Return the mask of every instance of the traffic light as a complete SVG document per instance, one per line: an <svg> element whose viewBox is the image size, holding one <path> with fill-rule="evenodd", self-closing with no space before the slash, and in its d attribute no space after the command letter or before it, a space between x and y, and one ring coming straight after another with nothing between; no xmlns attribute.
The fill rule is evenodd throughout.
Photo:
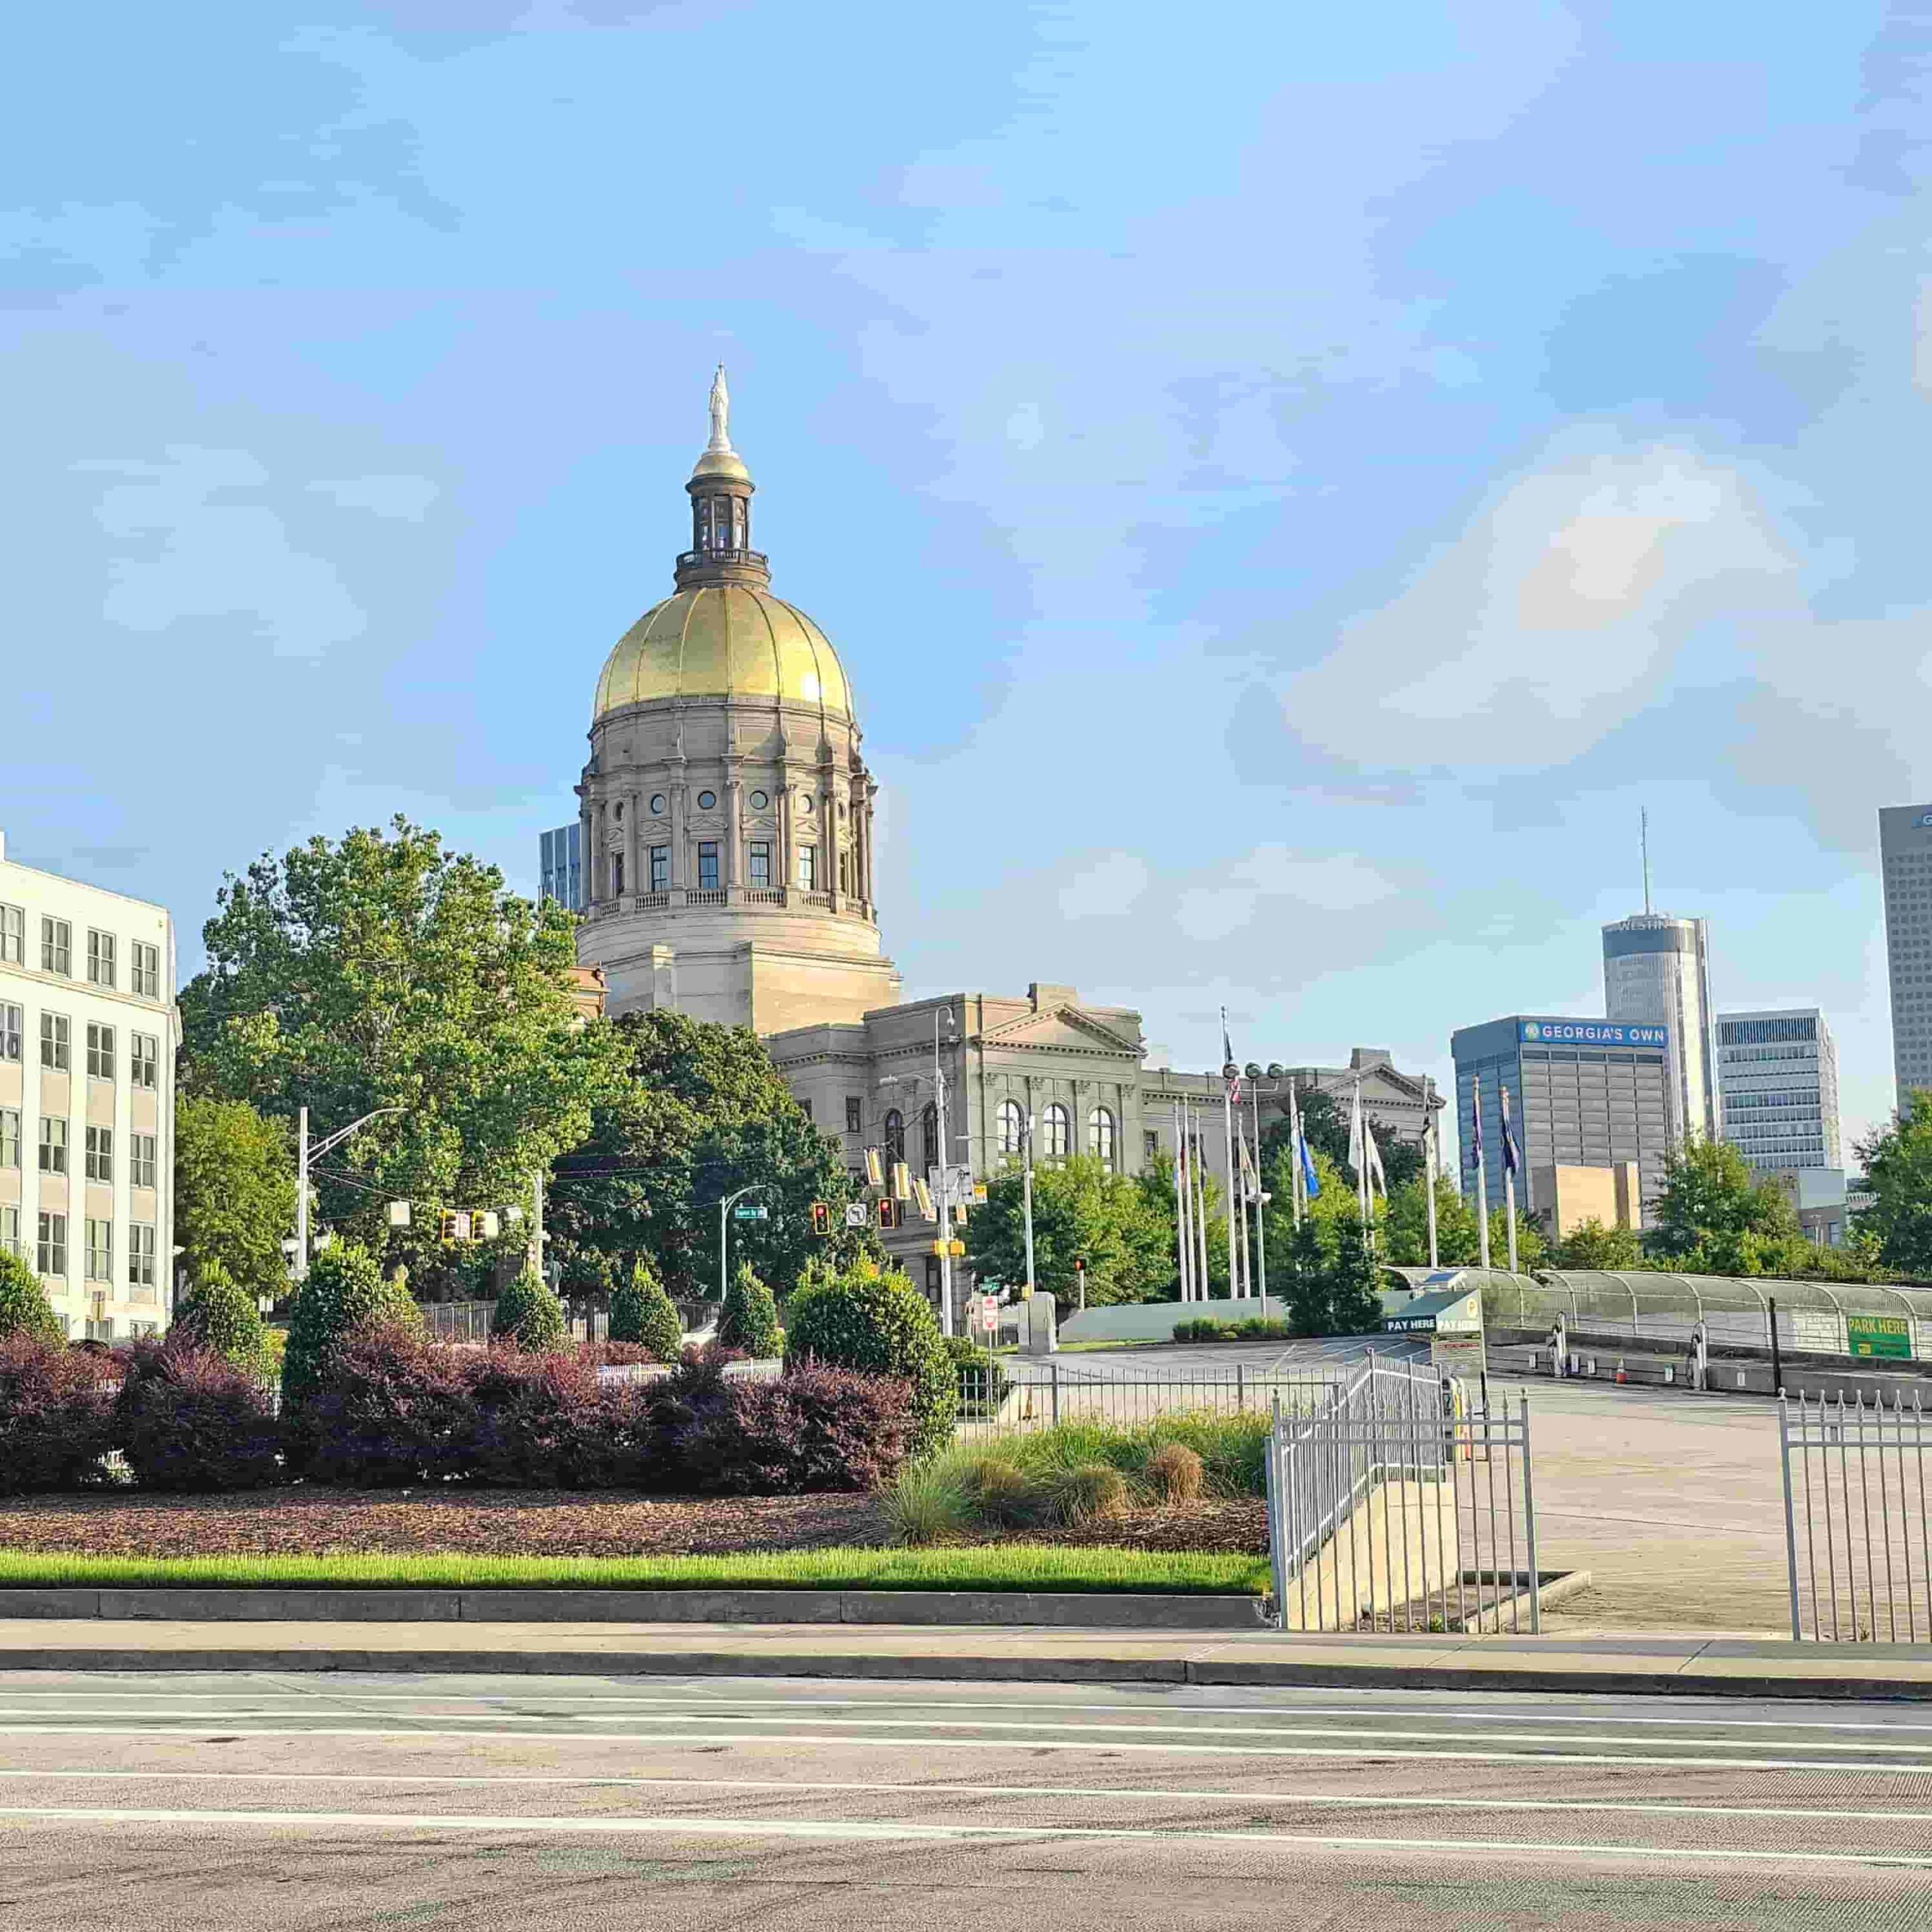
<svg viewBox="0 0 1932 1932"><path fill-rule="evenodd" d="M926 1181L922 1178L915 1178L913 1183L914 1195L923 1218L930 1220L935 1219L935 1210L932 1195Z"/></svg>
<svg viewBox="0 0 1932 1932"><path fill-rule="evenodd" d="M445 1209L441 1211L439 1225L440 1239L445 1242L453 1242L457 1238L457 1216L454 1211Z"/></svg>
<svg viewBox="0 0 1932 1932"><path fill-rule="evenodd" d="M880 1232L888 1232L897 1229L900 1224L900 1203L889 1195L881 1198L878 1204L878 1226Z"/></svg>
<svg viewBox="0 0 1932 1932"><path fill-rule="evenodd" d="M866 1181L871 1186L875 1188L884 1186L884 1175L882 1158L880 1150L875 1148L867 1148L864 1152L864 1168Z"/></svg>
<svg viewBox="0 0 1932 1932"><path fill-rule="evenodd" d="M912 1189L909 1166L903 1160L894 1163L892 1168L891 1193L897 1200L903 1202L911 1198Z"/></svg>
<svg viewBox="0 0 1932 1932"><path fill-rule="evenodd" d="M823 1200L815 1200L810 1204L810 1220L813 1233L823 1236L830 1234L832 1224L830 1204Z"/></svg>

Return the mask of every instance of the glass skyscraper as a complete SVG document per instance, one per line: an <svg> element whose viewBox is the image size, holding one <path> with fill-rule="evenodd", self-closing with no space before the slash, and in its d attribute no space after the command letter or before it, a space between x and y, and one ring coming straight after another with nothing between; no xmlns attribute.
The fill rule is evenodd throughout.
<svg viewBox="0 0 1932 1932"><path fill-rule="evenodd" d="M1727 1014L1717 1021L1721 1101L1724 1135L1755 1170L1838 1169L1842 1165L1835 1048L1828 1026L1817 1008Z"/></svg>
<svg viewBox="0 0 1932 1932"><path fill-rule="evenodd" d="M581 823L574 820L565 826L540 835L540 891L542 897L553 900L579 915L586 910L581 863Z"/></svg>
<svg viewBox="0 0 1932 1932"><path fill-rule="evenodd" d="M1914 1089L1932 1088L1932 805L1882 808L1878 814L1897 1097L1901 1106Z"/></svg>
<svg viewBox="0 0 1932 1932"><path fill-rule="evenodd" d="M1603 931L1606 1015L1611 1020L1631 1025L1660 1024L1669 1033L1669 1085L1672 1139L1678 1145L1693 1134L1714 1140L1718 1133L1718 1086L1709 974L1708 930L1705 920L1677 918L1647 912L1606 926Z"/></svg>

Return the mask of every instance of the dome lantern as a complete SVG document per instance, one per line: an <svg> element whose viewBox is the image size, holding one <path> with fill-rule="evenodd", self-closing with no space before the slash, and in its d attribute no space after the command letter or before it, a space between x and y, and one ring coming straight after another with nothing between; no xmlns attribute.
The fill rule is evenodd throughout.
<svg viewBox="0 0 1932 1932"><path fill-rule="evenodd" d="M718 367L709 396L710 438L686 486L691 499L693 519L692 549L678 558L675 581L678 589L734 583L763 588L770 583L767 558L750 548L750 500L755 488L744 463L731 446L728 433L729 396L722 364Z"/></svg>

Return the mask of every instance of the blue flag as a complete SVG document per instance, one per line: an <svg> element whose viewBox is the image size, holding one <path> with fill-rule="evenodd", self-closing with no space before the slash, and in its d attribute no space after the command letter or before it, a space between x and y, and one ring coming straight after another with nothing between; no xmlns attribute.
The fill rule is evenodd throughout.
<svg viewBox="0 0 1932 1932"><path fill-rule="evenodd" d="M1503 1160L1506 1173L1514 1177L1520 1172L1518 1153L1515 1140L1510 1118L1509 1097L1506 1086L1499 1083Z"/></svg>
<svg viewBox="0 0 1932 1932"><path fill-rule="evenodd" d="M1318 1173L1304 1135L1297 1134L1300 1158L1303 1168L1306 1195L1310 1200L1318 1197L1321 1190Z"/></svg>

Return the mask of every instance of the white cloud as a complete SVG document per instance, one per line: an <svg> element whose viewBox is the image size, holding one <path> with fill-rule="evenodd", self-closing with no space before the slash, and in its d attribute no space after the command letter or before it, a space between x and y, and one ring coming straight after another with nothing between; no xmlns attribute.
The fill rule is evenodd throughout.
<svg viewBox="0 0 1932 1932"><path fill-rule="evenodd" d="M1186 937L1203 943L1221 940L1250 925L1266 902L1332 915L1363 911L1396 895L1395 882L1355 854L1303 855L1279 843L1257 846L1223 869L1217 880L1184 889L1177 900L1175 921Z"/></svg>
<svg viewBox="0 0 1932 1932"><path fill-rule="evenodd" d="M1333 653L1291 681L1283 695L1290 724L1305 740L1366 765L1541 767L1565 762L1641 708L1703 620L1720 603L1789 602L1791 563L1772 540L1737 475L1683 448L1663 445L1561 456L1506 485L1454 541L1430 557L1394 601L1351 621Z"/></svg>
<svg viewBox="0 0 1932 1932"><path fill-rule="evenodd" d="M1146 861L1137 854L1118 851L1108 854L1076 873L1060 890L1058 904L1063 917L1070 919L1114 916L1129 912L1144 895L1151 876Z"/></svg>
<svg viewBox="0 0 1932 1932"><path fill-rule="evenodd" d="M380 517L420 522L440 493L438 486L426 478L412 475L370 475L339 480L317 480L307 486L312 492L325 496L342 508L361 509Z"/></svg>

